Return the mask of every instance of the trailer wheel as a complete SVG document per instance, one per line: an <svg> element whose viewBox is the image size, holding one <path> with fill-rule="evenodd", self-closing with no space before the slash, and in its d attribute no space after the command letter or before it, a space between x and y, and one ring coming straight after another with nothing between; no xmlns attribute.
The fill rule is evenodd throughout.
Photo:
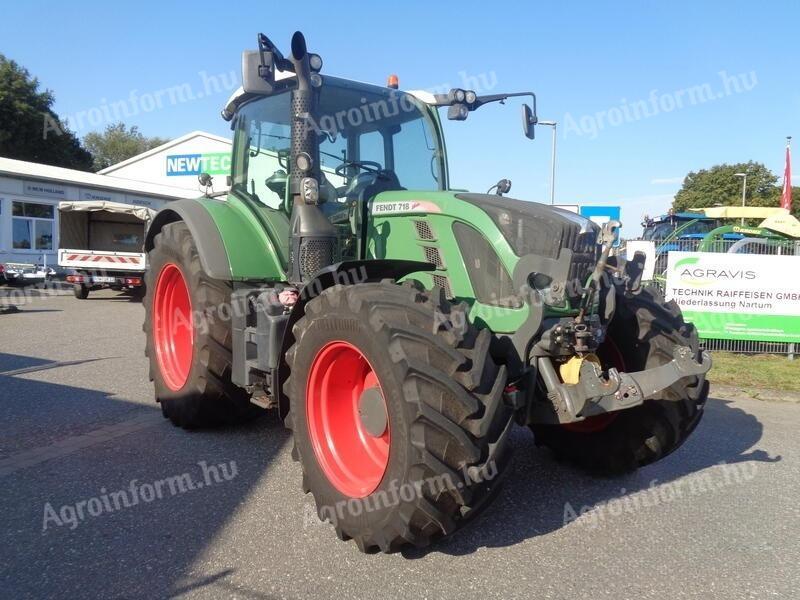
<svg viewBox="0 0 800 600"><path fill-rule="evenodd" d="M234 423L251 418L258 414L258 409L249 402L249 394L231 383L231 321L220 317L219 306L230 301L231 284L208 277L202 269L196 245L186 224L179 221L164 226L154 239L154 248L149 252L144 301L145 311L146 354L150 363L150 379L154 382L156 399L161 404L162 412L175 425L190 429Z"/></svg>
<svg viewBox="0 0 800 600"><path fill-rule="evenodd" d="M443 535L453 532L481 509L493 496L508 465L507 437L512 425L512 410L504 404L503 393L507 378L505 367L497 365L489 353L491 333L474 329L467 319L467 305L451 305L438 288L428 293L420 286L386 281L328 288L307 304L305 314L293 328L295 342L286 355L291 372L286 387L291 402L286 424L294 433L293 457L302 463L304 491L313 493L320 518L331 521L340 539L353 539L363 552L394 551L409 543L420 547Z"/></svg>
<svg viewBox="0 0 800 600"><path fill-rule="evenodd" d="M75 298L83 300L88 298L90 292L89 287L83 284L77 284L77 283L73 285L73 293Z"/></svg>
<svg viewBox="0 0 800 600"><path fill-rule="evenodd" d="M128 290L129 300L135 302L142 302L145 296L146 292L146 288L144 284L140 285L142 286L135 287Z"/></svg>
<svg viewBox="0 0 800 600"><path fill-rule="evenodd" d="M537 425L532 426L537 445L549 447L555 454L589 471L612 474L630 471L663 458L680 447L699 423L708 394L708 383L704 377L691 377L679 381L639 406L604 416L595 417L595 428L588 420L575 426ZM699 359L700 352L698 337L694 326L685 322L676 302L666 302L657 286L647 286L640 293L627 297L620 292L617 297L617 311L609 327L610 350L619 354L624 367L631 372L657 367L672 360L674 347L678 345L691 347Z"/></svg>

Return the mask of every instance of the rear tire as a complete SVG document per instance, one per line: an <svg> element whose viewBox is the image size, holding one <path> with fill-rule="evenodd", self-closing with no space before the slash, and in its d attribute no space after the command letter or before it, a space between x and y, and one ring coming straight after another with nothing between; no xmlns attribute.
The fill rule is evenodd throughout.
<svg viewBox="0 0 800 600"><path fill-rule="evenodd" d="M549 447L555 454L589 471L612 474L628 472L661 459L680 447L699 423L708 394L708 383L704 377L693 377L680 380L637 407L617 412L606 426L593 431L581 431L558 425L532 425L537 445ZM699 359L700 353L697 332L692 324L684 322L679 308L674 301L666 302L657 286L647 286L638 294L627 297L620 293L617 297L617 311L607 331L621 355L627 371L631 372L657 367L672 360L674 347L678 345L691 347Z"/></svg>
<svg viewBox="0 0 800 600"><path fill-rule="evenodd" d="M291 404L286 424L294 433L293 457L302 463L304 491L313 493L320 519L332 521L340 540L353 539L361 551L395 551L408 544L424 546L440 536L454 532L491 500L508 465L507 437L512 425L512 410L504 404L503 393L507 378L505 367L496 364L489 353L491 333L474 329L467 319L467 306L450 304L438 288L429 293L419 286L386 281L328 288L307 304L305 314L292 329L296 340L286 356L292 373L286 385ZM341 478L333 477L314 424L320 394L315 383L320 362L332 346L356 348L376 378L384 405L388 449L381 459L384 470L356 482L366 484L363 494L345 494ZM336 407L347 406L356 420L355 404L344 395ZM363 472L361 462L352 462L352 470ZM364 386L352 389L353 400ZM321 380L335 376L333 367ZM336 438L343 428L339 427L330 434Z"/></svg>
<svg viewBox="0 0 800 600"><path fill-rule="evenodd" d="M144 301L145 313L146 353L150 362L150 379L154 382L156 399L161 405L163 415L175 425L190 429L230 424L250 419L260 413L249 401L249 394L231 382L231 321L220 317L219 306L230 302L231 284L211 278L202 270L196 245L186 224L179 221L164 226L154 239L154 248L149 252ZM181 279L188 295L188 306L169 308L164 297L166 288L162 276L171 278L179 287ZM182 347L185 351L175 356L170 355L166 346ZM171 331L165 330L169 320Z"/></svg>
<svg viewBox="0 0 800 600"><path fill-rule="evenodd" d="M86 285L80 284L73 284L73 293L75 298L83 300L88 298L90 289Z"/></svg>

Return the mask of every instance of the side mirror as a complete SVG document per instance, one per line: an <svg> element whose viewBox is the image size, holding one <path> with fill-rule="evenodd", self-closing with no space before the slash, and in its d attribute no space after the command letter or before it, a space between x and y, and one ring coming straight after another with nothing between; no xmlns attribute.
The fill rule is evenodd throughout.
<svg viewBox="0 0 800 600"><path fill-rule="evenodd" d="M538 121L537 117L528 104L522 104L522 121L524 134L527 138L532 140L535 139L535 126Z"/></svg>
<svg viewBox="0 0 800 600"><path fill-rule="evenodd" d="M271 64L262 70L262 54L258 51L245 51L242 55L242 87L245 92L256 94L271 94L275 85L274 76L274 70ZM271 53L265 53L265 57L272 63Z"/></svg>
<svg viewBox="0 0 800 600"><path fill-rule="evenodd" d="M198 175L198 180L200 185L204 187L210 187L213 183L213 179L207 172L203 172Z"/></svg>

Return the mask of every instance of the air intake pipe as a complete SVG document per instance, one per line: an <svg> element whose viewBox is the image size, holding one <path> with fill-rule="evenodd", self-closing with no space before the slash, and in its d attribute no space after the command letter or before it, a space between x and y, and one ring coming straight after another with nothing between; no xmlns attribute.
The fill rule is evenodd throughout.
<svg viewBox="0 0 800 600"><path fill-rule="evenodd" d="M316 73L312 74L304 35L298 31L292 36L290 57L297 79L297 86L291 93L290 191L293 203L290 227L290 269L289 278L292 283L302 283L307 281L319 270L333 263L336 255L336 231L319 208L319 193L321 181L319 154L319 139L314 124L319 122L318 107L318 88L321 81Z"/></svg>

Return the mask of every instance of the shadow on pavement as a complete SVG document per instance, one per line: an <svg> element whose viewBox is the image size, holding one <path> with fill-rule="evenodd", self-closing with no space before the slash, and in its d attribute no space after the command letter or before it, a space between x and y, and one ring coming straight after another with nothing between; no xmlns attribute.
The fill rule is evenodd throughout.
<svg viewBox="0 0 800 600"><path fill-rule="evenodd" d="M700 477L702 471L721 463L729 465L753 461L770 463L780 461L781 457L770 457L764 450L752 449L762 437L763 426L757 418L727 401L709 398L704 418L691 437L675 452L661 461L624 476L597 478L556 460L548 450L535 448L531 434L518 428L514 439L515 449L515 466L506 478L499 495L480 517L453 536L424 549L403 551L406 558L420 558L432 552L454 555L469 554L482 547L502 547L516 544L533 537L544 535L564 527L570 520L565 518L567 506L578 514L583 506L592 507L650 489L653 481L657 487L687 476ZM717 481L723 478L717 473Z"/></svg>
<svg viewBox="0 0 800 600"><path fill-rule="evenodd" d="M0 376L0 393L5 414L0 424L2 459L32 456L40 462L26 466L23 461L10 474L0 475L0 588L4 597L23 598L65 597L80 598L142 597L167 598L204 588L226 595L257 598L270 597L229 584L234 568L223 569L214 575L193 574L193 568L250 495L286 442L288 435L278 417L267 414L250 424L223 430L185 432L161 417L158 405L144 406L101 390L37 381L17 376ZM48 363L41 359L1 354L0 365L7 370ZM71 453L42 461L41 453L75 445ZM144 492L161 489L160 496L151 497Z"/></svg>
<svg viewBox="0 0 800 600"><path fill-rule="evenodd" d="M14 371L20 369L40 366L51 363L53 361L47 359L21 355L12 354L0 352L0 374L10 371Z"/></svg>

